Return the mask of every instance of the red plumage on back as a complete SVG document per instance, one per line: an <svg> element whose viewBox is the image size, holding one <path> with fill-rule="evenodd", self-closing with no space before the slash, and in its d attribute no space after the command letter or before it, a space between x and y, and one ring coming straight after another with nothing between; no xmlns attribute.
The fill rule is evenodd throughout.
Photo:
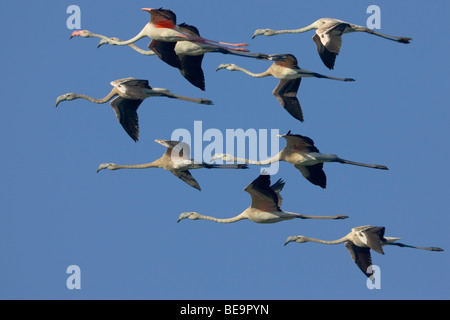
<svg viewBox="0 0 450 320"><path fill-rule="evenodd" d="M175 24L171 21L167 20L162 20L155 23L154 24L155 27L158 28L166 28L173 29L175 28Z"/></svg>

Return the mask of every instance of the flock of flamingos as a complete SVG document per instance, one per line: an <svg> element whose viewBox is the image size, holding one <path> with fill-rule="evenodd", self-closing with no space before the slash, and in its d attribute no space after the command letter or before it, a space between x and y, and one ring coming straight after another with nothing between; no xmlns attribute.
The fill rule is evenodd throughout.
<svg viewBox="0 0 450 320"><path fill-rule="evenodd" d="M304 116L297 95L302 77L314 77L348 82L355 81L349 78L338 78L324 75L300 68L294 55L290 54L274 54L252 53L244 48L247 44L243 43L234 44L210 40L202 37L196 27L185 23L177 24L175 12L165 9L142 8L150 14L150 20L136 36L127 41L92 33L86 30L73 31L71 37L95 37L101 39L98 45L125 45L144 55L155 55L169 65L178 69L184 78L199 89L205 90L205 78L202 68L202 61L205 53L215 52L250 58L273 61L272 65L263 73L254 73L233 64L220 64L216 70L224 69L232 71L240 71L252 77L258 78L270 76L279 79L279 83L273 91L273 95L292 117L303 122ZM201 168L246 169L249 165L267 165L279 161L285 161L294 165L309 182L322 188L326 188L326 176L322 166L326 162L335 162L385 170L387 166L361 163L343 159L334 154L324 154L319 152L311 138L289 132L281 136L286 140L286 146L274 157L261 161L237 158L227 154L215 154L211 160L220 159L230 162L244 162L244 164L219 164L194 162L190 157L190 146L183 142L164 140L154 140L167 148L160 158L150 163L137 165L119 165L112 163L101 164L97 170L137 169L157 167L167 170L194 188L200 190L200 186L188 170ZM110 82L113 88L104 98L96 99L82 94L68 93L57 97L56 107L60 102L82 98L99 104L110 102L119 122L127 134L136 142L139 136L138 108L145 99L155 96L159 96L203 104L213 104L211 100L180 96L162 88L152 88L147 80L126 78ZM280 179L271 186L270 175L262 173L243 190L251 194L251 205L236 217L221 219L203 215L195 212L186 212L179 215L178 222L187 218L192 220L203 219L224 223L230 223L245 219L258 223L274 223L295 218L306 219L344 219L349 217L343 215L329 216L311 216L281 210L281 193L285 183ZM384 255L382 246L391 245L433 251L444 251L437 247L418 247L397 242L400 238L384 236L385 228L367 225L353 228L350 233L337 240L329 241L306 237L301 235L288 237L284 245L293 242L302 243L310 241L326 244L337 244L344 243L355 263L368 278L373 275L370 249ZM260 35L269 36L285 33L302 33L315 29L313 39L318 53L326 68L333 69L341 46L343 33L364 32L400 43L409 43L411 38L385 35L367 28L335 19L323 18L303 28L292 30L283 30L259 29L254 32L253 38ZM144 37L152 38L147 50L137 47L134 43Z"/></svg>

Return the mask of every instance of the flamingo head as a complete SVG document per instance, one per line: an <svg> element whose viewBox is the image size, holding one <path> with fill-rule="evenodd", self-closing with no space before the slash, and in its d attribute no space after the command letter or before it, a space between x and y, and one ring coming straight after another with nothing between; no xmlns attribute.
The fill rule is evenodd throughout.
<svg viewBox="0 0 450 320"><path fill-rule="evenodd" d="M163 21L167 23L170 22L171 26L172 27L176 25L176 17L175 13L170 10L161 8L157 9L153 8L143 8L140 10L146 11L150 14L151 18L151 22L160 24Z"/></svg>
<svg viewBox="0 0 450 320"><path fill-rule="evenodd" d="M212 157L210 161L211 162L213 162L218 159L222 160L226 162L234 162L234 157L228 154L219 153L215 153Z"/></svg>
<svg viewBox="0 0 450 320"><path fill-rule="evenodd" d="M102 170L105 169L113 170L117 169L114 167L117 166L113 163L103 163L101 164L100 164L97 170L97 173Z"/></svg>
<svg viewBox="0 0 450 320"><path fill-rule="evenodd" d="M83 38L91 37L92 35L92 33L90 31L86 30L75 30L77 31L73 31L69 39L70 39L76 36L85 37Z"/></svg>
<svg viewBox="0 0 450 320"><path fill-rule="evenodd" d="M295 242L300 243L308 242L307 238L303 236L299 235L297 236L292 236L288 237L284 245L286 245L291 242Z"/></svg>
<svg viewBox="0 0 450 320"><path fill-rule="evenodd" d="M256 37L257 36L262 35L267 36L271 36L275 35L275 31L271 29L256 29L252 37L252 39Z"/></svg>
<svg viewBox="0 0 450 320"><path fill-rule="evenodd" d="M199 214L195 212L183 212L185 213L181 213L177 221L177 223L180 222L180 221L188 218L188 219L195 220L199 218Z"/></svg>
<svg viewBox="0 0 450 320"><path fill-rule="evenodd" d="M60 102L65 101L70 101L76 99L76 97L74 93L69 93L62 95L57 98L56 103L56 107L58 106Z"/></svg>

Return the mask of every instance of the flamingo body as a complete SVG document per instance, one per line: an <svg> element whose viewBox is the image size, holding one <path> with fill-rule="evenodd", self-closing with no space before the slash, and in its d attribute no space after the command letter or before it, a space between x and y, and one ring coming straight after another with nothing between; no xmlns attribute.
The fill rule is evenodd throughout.
<svg viewBox="0 0 450 320"><path fill-rule="evenodd" d="M411 38L407 37L399 37L382 34L366 27L353 24L338 19L328 18L322 18L303 28L292 30L256 29L252 38L261 35L270 36L287 33L303 33L315 29L315 33L312 39L316 45L317 51L322 61L327 68L334 69L336 57L340 52L342 41L342 35L347 33L360 32L364 32L390 40L405 44L410 42Z"/></svg>
<svg viewBox="0 0 450 320"><path fill-rule="evenodd" d="M350 233L339 239L331 241L306 237L302 235L288 237L285 243L285 245L291 242L303 243L308 242L315 242L323 244L334 245L344 243L352 259L358 267L367 277L371 277L373 274L373 268L368 268L372 266L372 259L370 250L373 250L380 254L384 254L383 247L385 246L392 245L430 251L443 251L443 249L436 247L419 247L396 242L401 239L397 237L385 237L385 227L380 227L368 225L363 226L352 228Z"/></svg>
<svg viewBox="0 0 450 320"><path fill-rule="evenodd" d="M240 71L254 78L259 78L271 76L280 80L277 86L272 93L287 112L296 119L302 122L304 121L304 115L299 101L297 95L302 78L309 77L323 78L347 82L356 81L351 78L338 78L327 76L300 68L296 57L291 54L274 54L267 56L266 60L272 60L273 64L265 71L261 73L254 73L250 71L233 64L222 64L217 67L216 71L223 69L231 71Z"/></svg>
<svg viewBox="0 0 450 320"><path fill-rule="evenodd" d="M314 216L295 213L284 211L281 208L282 198L280 193L284 186L284 182L280 179L272 185L270 185L270 175L262 174L248 185L244 190L250 194L252 199L251 205L241 213L234 217L223 219L202 215L196 212L187 212L181 213L177 221L179 222L184 219L199 220L197 219L209 220L221 223L231 223L245 219L251 220L256 223L269 224L287 220L291 220L296 218L305 219L345 219L349 217L344 215L326 216Z"/></svg>
<svg viewBox="0 0 450 320"><path fill-rule="evenodd" d="M314 142L311 138L297 134L291 134L290 130L287 134L278 136L286 139L286 146L277 154L273 157L266 160L259 161L242 158L238 158L228 154L217 153L213 155L211 161L217 159L221 159L227 162L232 162L237 161L257 165L268 165L280 161L285 161L294 165L309 182L322 188L326 188L327 184L327 180L326 175L323 169L323 164L327 162L335 162L383 170L388 170L387 166L375 164L367 164L343 159L334 154L326 154L320 153L319 149L315 146Z"/></svg>
<svg viewBox="0 0 450 320"><path fill-rule="evenodd" d="M231 165L224 165L210 164L202 162L197 162L190 158L190 146L184 142L156 139L155 142L159 143L167 148L164 154L155 161L148 163L136 165L120 165L113 163L106 163L100 164L97 170L97 173L104 169L112 170L125 169L136 169L157 168L161 168L168 171L189 185L201 191L200 185L188 170L204 168L209 169L246 169L249 167L245 164Z"/></svg>
<svg viewBox="0 0 450 320"><path fill-rule="evenodd" d="M212 100L191 98L178 95L171 93L168 89L160 88L153 88L149 86L148 80L132 78L125 78L110 82L113 88L107 96L101 99L96 99L85 95L73 93L69 93L62 95L57 98L56 107L63 101L69 101L81 98L95 103L102 104L111 101L110 104L113 109L120 124L127 133L134 141L138 141L139 137L139 120L137 111L142 102L149 97L158 96L162 96L196 103L209 105L213 104Z"/></svg>

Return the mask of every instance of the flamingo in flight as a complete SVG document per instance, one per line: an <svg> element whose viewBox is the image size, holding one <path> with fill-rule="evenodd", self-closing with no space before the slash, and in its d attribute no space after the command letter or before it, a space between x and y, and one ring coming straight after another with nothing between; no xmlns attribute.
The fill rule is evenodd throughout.
<svg viewBox="0 0 450 320"><path fill-rule="evenodd" d="M148 80L144 80L133 78L125 78L110 82L113 88L109 94L103 98L97 99L83 94L69 93L59 96L56 101L56 107L63 101L69 101L81 98L99 104L103 104L111 100L110 104L114 111L119 122L127 133L134 141L138 141L139 135L139 127L137 110L143 101L148 98L158 96L182 100L190 102L209 105L213 104L212 100L203 99L199 99L182 96L171 93L168 89L150 87Z"/></svg>
<svg viewBox="0 0 450 320"><path fill-rule="evenodd" d="M322 78L347 82L356 80L349 78L338 78L324 75L303 69L299 67L296 57L291 54L274 54L268 56L268 60L274 61L272 65L265 71L261 73L254 73L238 66L234 64L220 64L216 70L217 71L223 69L231 71L241 71L252 77L259 78L270 76L280 79L279 83L272 93L280 103L293 117L302 122L304 121L303 112L298 99L297 94L302 77L309 77Z"/></svg>
<svg viewBox="0 0 450 320"><path fill-rule="evenodd" d="M221 159L227 162L243 162L256 165L268 165L280 161L285 161L294 165L309 182L322 188L326 188L327 182L326 175L323 169L324 162L335 162L377 169L388 170L387 166L375 164L367 164L343 159L334 154L321 154L311 138L297 134L291 134L291 130L287 134L278 136L285 138L287 143L285 147L275 156L266 160L261 161L251 160L243 158L238 158L228 154L224 154L220 153L214 154L211 160Z"/></svg>
<svg viewBox="0 0 450 320"><path fill-rule="evenodd" d="M333 245L337 244L344 243L350 254L352 259L363 273L369 278L373 275L373 269L368 267L372 266L371 249L381 254L385 254L382 247L389 245L432 251L443 251L443 249L436 247L419 247L396 242L401 239L396 237L384 237L385 227L378 227L368 225L352 228L350 233L339 239L330 241L306 237L301 235L288 237L285 243L285 245L291 242L303 243L308 242L315 242L323 244Z"/></svg>
<svg viewBox="0 0 450 320"><path fill-rule="evenodd" d="M313 40L316 45L318 53L322 61L327 68L332 69L334 68L336 57L339 54L342 42L342 34L356 32L364 32L390 40L405 44L410 43L411 38L407 37L399 37L382 34L374 31L366 27L353 24L341 20L330 18L322 18L303 28L292 30L286 30L258 29L254 32L252 39L259 35L271 36L279 34L290 33L302 33L314 29L316 30L314 35Z"/></svg>
<svg viewBox="0 0 450 320"><path fill-rule="evenodd" d="M228 165L209 164L204 162L196 162L190 158L190 146L186 143L177 141L163 140L156 139L155 141L167 148L164 154L158 159L150 163L135 165L120 165L112 163L106 163L100 164L97 170L97 173L104 169L114 170L123 169L134 169L157 168L161 168L167 170L186 183L200 191L201 191L200 186L188 170L204 168L209 169L245 169L249 168L246 164Z"/></svg>
<svg viewBox="0 0 450 320"><path fill-rule="evenodd" d="M173 58L175 43L179 41L192 41L219 47L226 48L220 44L236 47L246 46L249 44L241 43L235 44L222 42L206 39L188 32L184 32L177 26L175 13L167 9L142 8L142 10L150 13L150 20L138 34L131 39L123 41L116 38L109 38L108 43L116 45L129 45L145 37L150 37L152 40L148 47L159 56L163 57L169 63L175 61L174 66L178 68L181 66L176 63L177 59ZM233 50L246 52L249 50L242 48L233 48ZM169 52L173 56L169 58Z"/></svg>
<svg viewBox="0 0 450 320"><path fill-rule="evenodd" d="M156 55L162 60L171 66L178 68L183 77L187 79L193 85L204 91L205 89L205 78L202 65L204 54L209 53L218 53L227 54L258 59L268 59L268 54L257 53L241 52L230 48L220 47L203 43L188 41L177 41L173 49L173 43L168 43L160 42L158 46L159 50L158 54L151 50L144 50L133 44L127 45L131 48L141 54L151 56ZM102 35L93 33L87 30L77 30L72 33L70 38L77 36L86 37L96 37L101 39L97 47L99 47L105 44L109 44L111 39L115 41L122 41L117 38L109 38ZM177 26L182 32L200 36L198 29L197 27L183 23Z"/></svg>
<svg viewBox="0 0 450 320"><path fill-rule="evenodd" d="M203 41L187 41L187 39L180 39L176 41L170 38L164 38L160 35L158 40L153 39L148 46L151 50L143 50L132 43L126 44L136 51L144 55L155 55L165 62L169 65L178 69L184 78L186 78L190 83L204 91L205 85L204 74L201 65L205 53L216 52L224 54L230 54L245 57L260 59L267 59L267 55L259 53L249 53L248 50L239 48L229 48L210 43L211 40ZM176 21L176 16L171 10L157 9L142 9L150 12L152 19L155 17L155 21L149 23L155 25L157 29L166 29L170 27L179 31L184 35L190 35L191 37L200 38L199 28L183 23L177 26ZM88 37L95 37L103 39L99 42L98 47L104 44L120 45L126 42L114 37L109 38L103 35L92 33L87 30L77 30L72 33L70 38L75 36ZM240 46L245 44L236 44Z"/></svg>
<svg viewBox="0 0 450 320"><path fill-rule="evenodd" d="M316 216L306 215L284 211L281 208L282 198L280 193L283 188L285 183L280 179L272 185L270 185L270 175L265 174L263 173L246 187L244 190L250 194L252 199L250 207L245 210L237 216L231 218L223 219L202 215L196 212L185 212L180 214L177 223L184 219L199 220L197 219L209 220L221 223L233 223L244 219L248 219L256 223L276 223L281 221L290 220L297 218L304 219L345 219L349 217L344 215L326 216Z"/></svg>

